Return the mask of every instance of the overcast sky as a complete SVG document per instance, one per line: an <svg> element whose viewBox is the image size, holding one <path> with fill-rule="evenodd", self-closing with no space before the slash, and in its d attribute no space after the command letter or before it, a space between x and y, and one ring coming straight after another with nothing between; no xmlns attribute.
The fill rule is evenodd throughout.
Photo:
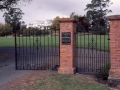
<svg viewBox="0 0 120 90"><path fill-rule="evenodd" d="M32 2L28 4L29 3L27 3L20 5L20 7L23 11L25 13L23 17L23 22L24 20L26 24L32 23L36 20L41 20L52 19L56 17L56 16L65 17L69 17L71 13L71 12L75 12L77 14L81 15L85 15L86 11L83 10L86 8L86 4L90 3L92 1L90 0L33 0ZM118 14L116 15L120 14L120 0L110 0L114 3L109 7L112 11L113 12L107 15L114 15ZM4 23L3 13L1 11L0 14L0 22Z"/></svg>

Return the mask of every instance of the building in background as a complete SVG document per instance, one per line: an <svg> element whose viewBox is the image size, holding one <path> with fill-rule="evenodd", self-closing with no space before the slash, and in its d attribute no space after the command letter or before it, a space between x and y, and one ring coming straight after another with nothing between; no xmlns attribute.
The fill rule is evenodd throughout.
<svg viewBox="0 0 120 90"><path fill-rule="evenodd" d="M26 28L33 27L33 24L29 23L31 24L28 24Z"/></svg>
<svg viewBox="0 0 120 90"><path fill-rule="evenodd" d="M48 26L49 28L52 24L52 20L48 20L44 21L37 20L32 24L27 25L27 28L31 27L36 28L45 29L43 28Z"/></svg>

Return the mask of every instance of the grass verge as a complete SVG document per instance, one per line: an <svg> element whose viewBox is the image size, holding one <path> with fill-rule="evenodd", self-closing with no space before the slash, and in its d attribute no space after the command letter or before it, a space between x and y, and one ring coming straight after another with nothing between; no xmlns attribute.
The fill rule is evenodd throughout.
<svg viewBox="0 0 120 90"><path fill-rule="evenodd" d="M77 75L66 75L55 74L51 75L47 77L42 79L37 83L30 86L27 86L25 90L110 90L109 88L101 85L91 79L88 78L83 76Z"/></svg>

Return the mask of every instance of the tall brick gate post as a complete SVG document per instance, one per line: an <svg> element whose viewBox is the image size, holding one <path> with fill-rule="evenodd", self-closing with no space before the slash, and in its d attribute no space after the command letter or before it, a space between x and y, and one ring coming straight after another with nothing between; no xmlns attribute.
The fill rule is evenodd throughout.
<svg viewBox="0 0 120 90"><path fill-rule="evenodd" d="M120 79L120 15L112 15L114 16L109 16L108 18L110 21L110 46L111 60L111 67L109 73L109 79Z"/></svg>
<svg viewBox="0 0 120 90"><path fill-rule="evenodd" d="M75 36L76 26L75 21L76 23L75 19L71 18L61 18L59 19L60 25L60 66L58 70L58 73L65 74L74 74L75 72L75 66L74 68L75 64L74 66L75 58Z"/></svg>

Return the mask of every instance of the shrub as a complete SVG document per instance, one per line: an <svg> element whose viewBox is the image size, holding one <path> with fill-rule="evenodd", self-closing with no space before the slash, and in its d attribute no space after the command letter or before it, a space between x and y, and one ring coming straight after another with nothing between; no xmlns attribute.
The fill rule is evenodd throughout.
<svg viewBox="0 0 120 90"><path fill-rule="evenodd" d="M109 74L109 72L111 65L112 64L108 63L102 67L101 70L102 73L101 74L102 78L104 79L108 78Z"/></svg>
<svg viewBox="0 0 120 90"><path fill-rule="evenodd" d="M19 35L26 36L32 36L35 35L33 36L44 35L49 35L49 30L43 29L45 30L41 30L38 28L29 28L25 29L21 29L20 31L17 32L21 34Z"/></svg>

